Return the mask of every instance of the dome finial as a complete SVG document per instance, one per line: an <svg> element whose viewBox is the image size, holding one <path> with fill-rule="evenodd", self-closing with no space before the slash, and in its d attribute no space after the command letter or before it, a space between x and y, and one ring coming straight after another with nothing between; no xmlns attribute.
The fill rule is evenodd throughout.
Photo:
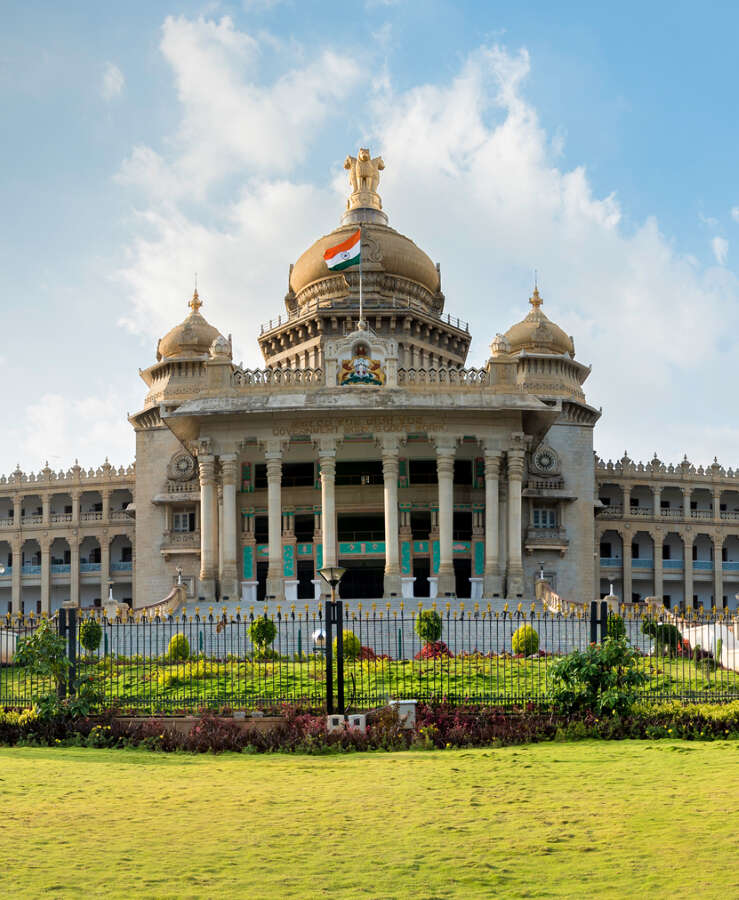
<svg viewBox="0 0 739 900"><path fill-rule="evenodd" d="M539 294L538 290L538 286L535 281L534 291L532 295L529 299L529 302L537 311L541 305L542 305L543 301Z"/></svg>
<svg viewBox="0 0 739 900"><path fill-rule="evenodd" d="M197 273L195 273L195 283L193 296L191 300L188 304L193 312L197 312L203 304L202 301L200 301L197 288Z"/></svg>

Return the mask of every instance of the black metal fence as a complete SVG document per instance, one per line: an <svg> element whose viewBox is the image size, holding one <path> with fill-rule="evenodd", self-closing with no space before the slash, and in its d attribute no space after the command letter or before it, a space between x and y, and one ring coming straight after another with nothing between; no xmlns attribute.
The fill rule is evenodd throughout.
<svg viewBox="0 0 739 900"><path fill-rule="evenodd" d="M321 607L260 612L150 617L133 613L113 620L66 608L51 620L57 633L64 638L69 670L63 684L16 663L17 644L37 631L40 619L0 619L0 707L29 707L41 697L58 690L65 696L84 690L98 706L143 713L173 714L206 708L263 709L289 703L327 711L373 707L392 699L442 700L507 706L547 702L550 696L549 669L560 657L604 639L613 622L604 603L568 615L547 613L540 608L455 604L426 605L440 616L441 634L419 635L420 609L341 603ZM666 610L657 616L631 609L619 619L624 636L637 651L647 680L642 693L644 698L713 701L739 699L739 646L736 620L721 615L695 614L678 619ZM89 636L88 620L99 623L99 643Z"/></svg>

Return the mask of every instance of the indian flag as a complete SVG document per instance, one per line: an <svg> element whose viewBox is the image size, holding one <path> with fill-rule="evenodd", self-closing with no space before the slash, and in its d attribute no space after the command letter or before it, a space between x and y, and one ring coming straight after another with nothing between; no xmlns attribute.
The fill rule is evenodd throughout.
<svg viewBox="0 0 739 900"><path fill-rule="evenodd" d="M327 249L324 253L324 257L327 267L332 270L341 270L360 263L361 235L361 228L354 233L347 240L331 248Z"/></svg>

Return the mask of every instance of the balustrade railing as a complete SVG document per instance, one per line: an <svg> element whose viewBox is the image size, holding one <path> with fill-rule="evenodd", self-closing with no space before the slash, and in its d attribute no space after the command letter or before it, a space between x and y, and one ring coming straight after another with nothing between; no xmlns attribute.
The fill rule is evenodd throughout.
<svg viewBox="0 0 739 900"><path fill-rule="evenodd" d="M398 385L431 384L442 384L466 386L481 386L490 384L490 375L486 369L478 368L430 367L428 368L399 368L398 373Z"/></svg>
<svg viewBox="0 0 739 900"><path fill-rule="evenodd" d="M261 386L265 385L276 386L320 386L324 384L324 370L320 368L292 369L276 369L251 369L237 370L231 377L231 383L233 387L250 386Z"/></svg>

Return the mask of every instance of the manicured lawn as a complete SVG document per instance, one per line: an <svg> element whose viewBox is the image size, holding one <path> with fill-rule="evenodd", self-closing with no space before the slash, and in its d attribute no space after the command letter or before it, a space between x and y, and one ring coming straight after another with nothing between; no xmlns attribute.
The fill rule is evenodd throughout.
<svg viewBox="0 0 739 900"><path fill-rule="evenodd" d="M130 706L151 711L205 706L231 705L245 708L288 700L320 705L324 696L325 673L322 659L297 662L285 659L271 662L193 660L187 663L163 663L157 660L117 661L110 657L90 666L81 666L81 671L95 673L106 692L106 705ZM491 658L472 656L432 660L381 660L345 663L348 697L355 697L357 706L375 705L390 697L478 699L488 702L508 700L547 699L547 668L557 658L517 659L500 655ZM687 658L644 658L641 663L650 680L644 691L656 695L739 696L739 673L723 670L713 672ZM27 700L52 688L28 677L24 669L0 669L0 703Z"/></svg>
<svg viewBox="0 0 739 900"><path fill-rule="evenodd" d="M333 756L184 756L132 751L20 748L0 748L0 845L3 849L3 893L10 897L203 897L296 898L325 897L437 898L460 897L736 897L739 893L737 847L739 743L656 742L546 744L497 749Z"/></svg>

